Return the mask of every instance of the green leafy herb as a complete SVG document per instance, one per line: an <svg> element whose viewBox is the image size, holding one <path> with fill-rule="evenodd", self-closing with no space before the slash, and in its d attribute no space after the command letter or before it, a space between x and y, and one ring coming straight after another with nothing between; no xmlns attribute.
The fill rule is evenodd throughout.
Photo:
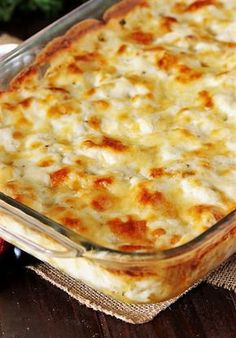
<svg viewBox="0 0 236 338"><path fill-rule="evenodd" d="M65 0L1 0L0 3L0 21L9 21L11 18L16 9L18 9L22 11L33 11L40 10L46 14L48 16L54 15L58 13L62 9L65 2Z"/></svg>
<svg viewBox="0 0 236 338"><path fill-rule="evenodd" d="M0 21L6 21L10 20L11 17L14 11L17 6L22 1L18 0L2 0L0 4Z"/></svg>

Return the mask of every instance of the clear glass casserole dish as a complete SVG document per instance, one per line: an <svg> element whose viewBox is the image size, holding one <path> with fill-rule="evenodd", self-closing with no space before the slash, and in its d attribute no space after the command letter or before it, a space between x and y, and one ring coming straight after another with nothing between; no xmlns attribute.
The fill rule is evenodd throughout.
<svg viewBox="0 0 236 338"><path fill-rule="evenodd" d="M230 214L195 239L181 246L168 250L151 253L129 253L121 252L102 247L86 240L74 232L3 194L0 192L0 236L20 248L60 270L117 299L132 303L154 303L172 298L185 290L221 263L236 251L236 211ZM13 77L21 70L32 62L42 48L55 37L61 35L74 24L87 18L99 18L115 1L92 0L77 9L31 38L5 57L0 63L0 89L5 89Z"/></svg>

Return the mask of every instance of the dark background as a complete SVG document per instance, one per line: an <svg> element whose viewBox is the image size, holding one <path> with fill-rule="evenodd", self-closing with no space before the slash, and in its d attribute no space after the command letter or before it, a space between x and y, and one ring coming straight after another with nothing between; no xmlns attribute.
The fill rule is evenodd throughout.
<svg viewBox="0 0 236 338"><path fill-rule="evenodd" d="M65 4L63 10L56 15L49 17L45 15L42 11L28 12L24 12L17 10L10 21L6 23L0 21L0 31L4 32L8 32L9 34L14 35L24 40L31 36L60 17L77 7L81 4L87 1L84 0L65 0Z"/></svg>

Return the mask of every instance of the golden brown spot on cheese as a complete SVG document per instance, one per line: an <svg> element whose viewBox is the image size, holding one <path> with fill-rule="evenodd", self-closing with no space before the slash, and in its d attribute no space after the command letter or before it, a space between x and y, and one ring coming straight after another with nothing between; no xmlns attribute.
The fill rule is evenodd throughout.
<svg viewBox="0 0 236 338"><path fill-rule="evenodd" d="M198 0L196 1L195 1L187 7L185 11L188 12L193 12L198 10L206 6L213 5L215 4L215 0Z"/></svg>
<svg viewBox="0 0 236 338"><path fill-rule="evenodd" d="M165 202L165 198L163 194L164 193L162 193L158 191L151 192L147 189L146 188L142 188L140 193L139 196L139 203L145 205L149 205L156 206L164 202Z"/></svg>
<svg viewBox="0 0 236 338"><path fill-rule="evenodd" d="M202 167L207 168L205 169L210 169L211 167L210 163L208 162L210 161L204 160L202 159L200 163Z"/></svg>
<svg viewBox="0 0 236 338"><path fill-rule="evenodd" d="M68 72L74 74L80 74L84 72L74 63L70 63L67 67Z"/></svg>
<svg viewBox="0 0 236 338"><path fill-rule="evenodd" d="M150 46L145 46L144 49L146 51L155 51L153 52L158 51L165 51L165 48L163 46L159 45L152 45Z"/></svg>
<svg viewBox="0 0 236 338"><path fill-rule="evenodd" d="M115 150L113 151L121 152L126 151L128 147L125 145L119 140L114 139L106 136L105 136L101 139L103 140L99 143L95 143L94 141L90 140L85 141L84 144L89 147L94 147L109 148Z"/></svg>
<svg viewBox="0 0 236 338"><path fill-rule="evenodd" d="M89 62L96 60L99 58L100 58L100 54L97 52L92 52L83 54L80 55L76 55L75 58L76 61Z"/></svg>
<svg viewBox="0 0 236 338"><path fill-rule="evenodd" d="M191 34L190 34L186 36L187 39L191 41L193 41L197 39L197 37L195 35Z"/></svg>
<svg viewBox="0 0 236 338"><path fill-rule="evenodd" d="M183 83L189 83L187 82L198 80L202 75L201 71L195 70L185 65L179 65L178 68L179 75L176 76L176 80Z"/></svg>
<svg viewBox="0 0 236 338"><path fill-rule="evenodd" d="M172 12L179 14L183 13L186 9L186 4L183 2L176 2L173 6L172 10L174 11Z"/></svg>
<svg viewBox="0 0 236 338"><path fill-rule="evenodd" d="M77 218L70 216L66 216L62 218L61 219L60 221L67 226L72 229L76 230L80 232L82 232L86 231L86 227L84 226L79 218Z"/></svg>
<svg viewBox="0 0 236 338"><path fill-rule="evenodd" d="M83 163L84 162L80 159L76 159L78 160L75 160L75 163L79 165L82 165Z"/></svg>
<svg viewBox="0 0 236 338"><path fill-rule="evenodd" d="M175 66L178 61L178 59L176 55L173 55L166 52L159 60L158 58L157 64L160 68L166 71L168 71Z"/></svg>
<svg viewBox="0 0 236 338"><path fill-rule="evenodd" d="M56 213L60 212L63 212L67 210L67 208L63 206L59 205L55 205L54 207L53 205L53 209Z"/></svg>
<svg viewBox="0 0 236 338"><path fill-rule="evenodd" d="M119 114L119 121L127 121L129 118L129 114L127 112L123 112Z"/></svg>
<svg viewBox="0 0 236 338"><path fill-rule="evenodd" d="M68 114L72 111L72 108L70 104L68 103L57 103L49 108L47 113L49 117L55 117Z"/></svg>
<svg viewBox="0 0 236 338"><path fill-rule="evenodd" d="M99 118L95 116L93 116L89 118L88 123L90 127L96 130L99 130L100 128L101 122Z"/></svg>
<svg viewBox="0 0 236 338"><path fill-rule="evenodd" d="M13 138L18 139L22 138L24 135L21 131L14 131L13 134Z"/></svg>
<svg viewBox="0 0 236 338"><path fill-rule="evenodd" d="M181 175L183 178L191 176L193 176L197 173L195 171L191 170L187 171L185 171L181 173Z"/></svg>
<svg viewBox="0 0 236 338"><path fill-rule="evenodd" d="M179 176L186 177L190 176L195 175L195 172L193 170L181 171L174 171L168 172L163 168L155 168L151 169L151 174L150 172L151 177L156 178L164 176L172 177Z"/></svg>
<svg viewBox="0 0 236 338"><path fill-rule="evenodd" d="M49 158L46 158L41 160L36 164L40 167L48 167L54 164L55 161L53 159Z"/></svg>
<svg viewBox="0 0 236 338"><path fill-rule="evenodd" d="M120 46L117 52L117 54L122 54L126 51L127 47L128 46L124 44Z"/></svg>
<svg viewBox="0 0 236 338"><path fill-rule="evenodd" d="M226 42L226 45L231 48L236 48L236 42Z"/></svg>
<svg viewBox="0 0 236 338"><path fill-rule="evenodd" d="M189 130L185 128L176 128L176 132L177 131L182 135L190 139L193 137L193 133Z"/></svg>
<svg viewBox="0 0 236 338"><path fill-rule="evenodd" d="M202 101L204 106L207 108L212 108L214 105L213 101L208 91L206 90L202 90L204 91L199 92L199 96Z"/></svg>
<svg viewBox="0 0 236 338"><path fill-rule="evenodd" d="M118 140L108 137L103 137L102 144L102 146L110 148L112 148L112 149L117 151L120 152L127 150L127 146L123 144L120 140Z"/></svg>
<svg viewBox="0 0 236 338"><path fill-rule="evenodd" d="M25 204L29 206L32 206L35 200L35 195L33 194L16 194L15 199L17 201L21 203Z"/></svg>
<svg viewBox="0 0 236 338"><path fill-rule="evenodd" d="M181 237L180 235L176 234L174 235L172 235L170 241L172 245L174 245L178 242L180 241Z"/></svg>
<svg viewBox="0 0 236 338"><path fill-rule="evenodd" d="M80 183L78 181L74 181L73 183L72 181L71 188L73 191L79 191L81 187Z"/></svg>
<svg viewBox="0 0 236 338"><path fill-rule="evenodd" d="M58 92L64 94L68 94L69 93L65 88L55 87L50 87L49 85L48 89L52 91Z"/></svg>
<svg viewBox="0 0 236 338"><path fill-rule="evenodd" d="M177 23L177 19L173 17L169 16L163 16L161 19L161 28L166 32L171 32L172 30L173 24Z"/></svg>
<svg viewBox="0 0 236 338"><path fill-rule="evenodd" d="M130 32L129 38L137 43L147 45L152 43L154 38L152 33L145 32L139 31L135 31L131 33Z"/></svg>
<svg viewBox="0 0 236 338"><path fill-rule="evenodd" d="M92 103L94 104L96 108L103 110L107 109L107 107L108 109L110 105L109 102L108 102L105 100L97 100Z"/></svg>
<svg viewBox="0 0 236 338"><path fill-rule="evenodd" d="M15 200L21 203L24 203L24 199L25 201L24 196L23 194L16 194L15 196Z"/></svg>
<svg viewBox="0 0 236 338"><path fill-rule="evenodd" d="M99 187L105 188L113 183L114 180L113 177L99 177L101 178L96 178L94 182L94 186L98 188Z"/></svg>
<svg viewBox="0 0 236 338"><path fill-rule="evenodd" d="M30 146L31 149L35 149L39 148L43 145L42 142L38 141L34 141L36 142L32 142Z"/></svg>
<svg viewBox="0 0 236 338"><path fill-rule="evenodd" d="M18 125L22 126L23 125L27 125L27 126L31 125L31 121L30 123L23 115L22 118L21 116L17 122Z"/></svg>
<svg viewBox="0 0 236 338"><path fill-rule="evenodd" d="M75 202L76 201L75 198L71 197L67 198L64 199L66 200L64 200L67 205L72 206L73 206L73 205Z"/></svg>
<svg viewBox="0 0 236 338"><path fill-rule="evenodd" d="M60 106L58 105L53 105L55 106L51 106L48 110L48 113L47 113L49 117L54 117L60 115L60 111L59 113Z"/></svg>
<svg viewBox="0 0 236 338"><path fill-rule="evenodd" d="M145 0L141 0L139 4L139 6L144 8L148 8L149 6L148 2Z"/></svg>
<svg viewBox="0 0 236 338"><path fill-rule="evenodd" d="M65 181L69 174L69 169L66 167L63 168L58 170L50 174L51 183L52 187L56 187L61 184Z"/></svg>
<svg viewBox="0 0 236 338"><path fill-rule="evenodd" d="M203 145L203 146L208 149L214 149L215 148L215 144L210 142L208 142Z"/></svg>
<svg viewBox="0 0 236 338"><path fill-rule="evenodd" d="M111 207L113 203L112 197L107 193L102 193L104 194L99 194L92 200L91 205L96 211L98 211L102 212L110 208L112 208Z"/></svg>
<svg viewBox="0 0 236 338"><path fill-rule="evenodd" d="M108 224L113 233L123 239L140 240L141 240L145 239L146 235L147 228L146 221L144 220L137 220L132 217L133 216L128 216L128 220L126 221L122 221L121 219L117 218L112 219L108 221Z"/></svg>
<svg viewBox="0 0 236 338"><path fill-rule="evenodd" d="M155 178L160 177L165 175L165 169L161 167L159 168L152 168L150 172L151 177Z"/></svg>
<svg viewBox="0 0 236 338"><path fill-rule="evenodd" d="M15 109L15 105L11 103L7 102L5 102L0 105L5 109L10 110L14 110Z"/></svg>
<svg viewBox="0 0 236 338"><path fill-rule="evenodd" d="M161 236L166 234L166 233L165 229L161 228L158 228L152 231L152 235L156 238L159 238Z"/></svg>
<svg viewBox="0 0 236 338"><path fill-rule="evenodd" d="M24 108L28 108L31 104L32 102L32 98L28 98L26 99L25 99L18 104L22 105Z"/></svg>
<svg viewBox="0 0 236 338"><path fill-rule="evenodd" d="M92 87L86 91L85 96L89 97L95 94L96 92L96 88Z"/></svg>

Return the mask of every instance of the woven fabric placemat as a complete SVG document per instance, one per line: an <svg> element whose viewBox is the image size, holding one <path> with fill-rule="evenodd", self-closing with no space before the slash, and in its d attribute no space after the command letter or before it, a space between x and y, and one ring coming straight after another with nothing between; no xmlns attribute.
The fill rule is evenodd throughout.
<svg viewBox="0 0 236 338"><path fill-rule="evenodd" d="M136 305L124 303L116 300L97 291L86 285L82 282L74 279L64 274L44 263L38 263L40 264L26 267L62 290L68 293L72 297L88 307L105 313L106 314L111 315L124 321L134 324L141 324L150 321L159 313L164 310L185 294L182 294L177 297L161 303L144 305ZM236 254L234 256L212 273L205 279L208 283L236 291ZM198 285L196 283L192 288ZM185 292L186 294L190 289Z"/></svg>
<svg viewBox="0 0 236 338"><path fill-rule="evenodd" d="M236 254L235 254L228 260L206 278L206 280L208 283L216 286L225 288L229 290L234 290L232 291L236 292Z"/></svg>

